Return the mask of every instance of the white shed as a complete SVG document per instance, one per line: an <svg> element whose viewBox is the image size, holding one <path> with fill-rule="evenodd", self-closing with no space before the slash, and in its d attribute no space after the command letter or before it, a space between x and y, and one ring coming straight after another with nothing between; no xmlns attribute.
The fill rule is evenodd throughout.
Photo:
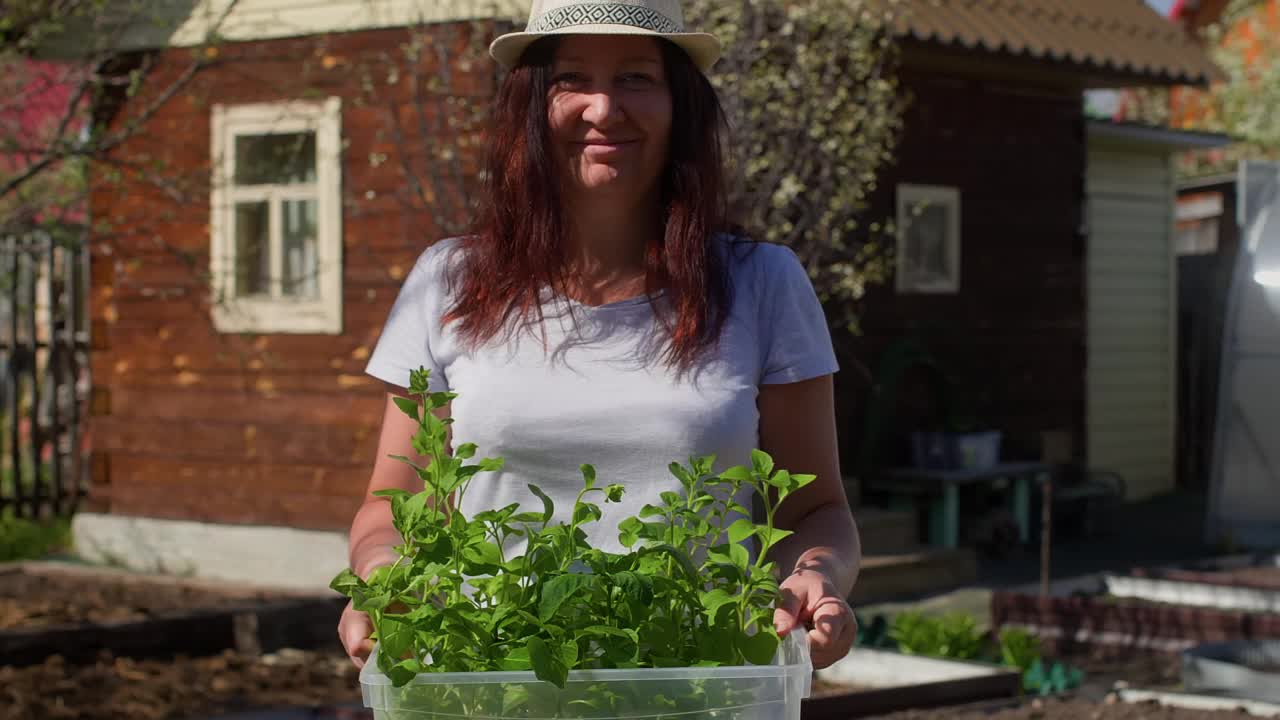
<svg viewBox="0 0 1280 720"><path fill-rule="evenodd" d="M1118 472L1125 478L1129 499L1140 499L1172 490L1175 484L1177 399L1177 281L1173 230L1176 201L1175 154L1180 150L1226 144L1226 136L1183 132L1141 125L1093 121L1088 124L1086 292L1086 457L1090 466Z"/></svg>

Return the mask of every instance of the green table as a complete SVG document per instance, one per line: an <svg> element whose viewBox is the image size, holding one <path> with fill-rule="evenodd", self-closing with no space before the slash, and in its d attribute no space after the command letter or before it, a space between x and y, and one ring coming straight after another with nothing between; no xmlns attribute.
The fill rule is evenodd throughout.
<svg viewBox="0 0 1280 720"><path fill-rule="evenodd" d="M884 471L865 487L888 494L893 509L914 508L916 498L927 497L930 503L929 544L948 548L957 548L959 543L959 494L961 485L1012 483L1013 492L1012 503L1021 543L1027 543L1030 539L1031 510L1030 506L1031 484L1049 477L1053 465L1045 463L1006 463L980 470L932 470L913 468L895 468Z"/></svg>

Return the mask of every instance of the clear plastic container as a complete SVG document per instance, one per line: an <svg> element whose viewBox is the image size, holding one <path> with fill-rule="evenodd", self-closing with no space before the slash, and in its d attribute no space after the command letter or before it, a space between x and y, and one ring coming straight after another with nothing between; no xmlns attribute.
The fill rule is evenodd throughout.
<svg viewBox="0 0 1280 720"><path fill-rule="evenodd" d="M375 655L359 674L365 706L373 710L375 720L598 720L621 718L660 720L800 720L801 700L809 695L813 671L806 634L801 628L785 637L772 665L705 668L668 668L572 671L563 690L537 679L533 672L423 673L402 688L393 687L390 679L377 670Z"/></svg>

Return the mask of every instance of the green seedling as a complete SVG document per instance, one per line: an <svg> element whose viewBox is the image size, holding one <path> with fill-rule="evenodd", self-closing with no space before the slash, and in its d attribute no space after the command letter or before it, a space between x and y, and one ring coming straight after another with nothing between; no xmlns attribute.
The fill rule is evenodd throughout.
<svg viewBox="0 0 1280 720"><path fill-rule="evenodd" d="M534 484L528 487L542 509L530 512L515 504L468 515L458 510L475 476L503 468L501 458L475 459L477 446L463 443L450 453L446 439L451 421L435 414L457 395L428 391L428 370L420 369L411 374L410 394L419 399L397 399L398 408L419 423L412 447L433 460L425 467L415 466L423 491L388 490L376 493L390 501L395 526L403 539L398 560L362 579L348 570L335 577L331 587L353 599L355 608L370 614L379 646L378 668L400 688L422 673L530 670L549 686L564 687L570 671L590 669L693 667L771 663L779 643L771 618L781 592L769 550L791 533L773 526L778 506L814 478L777 469L766 452L753 451L751 464L713 473L714 457L701 457L668 466L684 491L668 492L617 526L625 554L609 553L589 546L584 528L603 517L600 504L621 501L625 488L600 482L592 465L581 465L582 488L567 521L554 521L553 501ZM485 706L531 717L557 717L565 711L541 684L482 686L431 690L434 713ZM629 697L616 682L581 700L585 717L646 703L671 704L672 715L704 689L693 683L675 697ZM761 497L765 522L755 523L739 496L746 487ZM512 538L524 540L522 553L508 556L504 551ZM495 691L502 697L477 697Z"/></svg>

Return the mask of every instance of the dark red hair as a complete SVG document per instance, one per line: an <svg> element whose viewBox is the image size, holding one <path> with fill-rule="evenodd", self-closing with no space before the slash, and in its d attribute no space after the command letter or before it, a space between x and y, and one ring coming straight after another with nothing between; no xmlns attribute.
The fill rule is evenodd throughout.
<svg viewBox="0 0 1280 720"><path fill-rule="evenodd" d="M517 324L541 320L541 288L564 294L568 283L564 246L567 223L563 213L560 178L552 155L547 100L557 39L549 37L530 46L502 84L493 107L489 154L474 231L464 239L455 304L445 313L444 323L457 322L460 338L474 348ZM732 300L725 257L712 242L717 233L728 230L723 160L724 114L714 88L681 48L660 39L673 112L667 163L660 181L665 234L646 249L646 291L652 301L661 289L671 302L662 317L669 334L665 360L684 370L717 341Z"/></svg>

